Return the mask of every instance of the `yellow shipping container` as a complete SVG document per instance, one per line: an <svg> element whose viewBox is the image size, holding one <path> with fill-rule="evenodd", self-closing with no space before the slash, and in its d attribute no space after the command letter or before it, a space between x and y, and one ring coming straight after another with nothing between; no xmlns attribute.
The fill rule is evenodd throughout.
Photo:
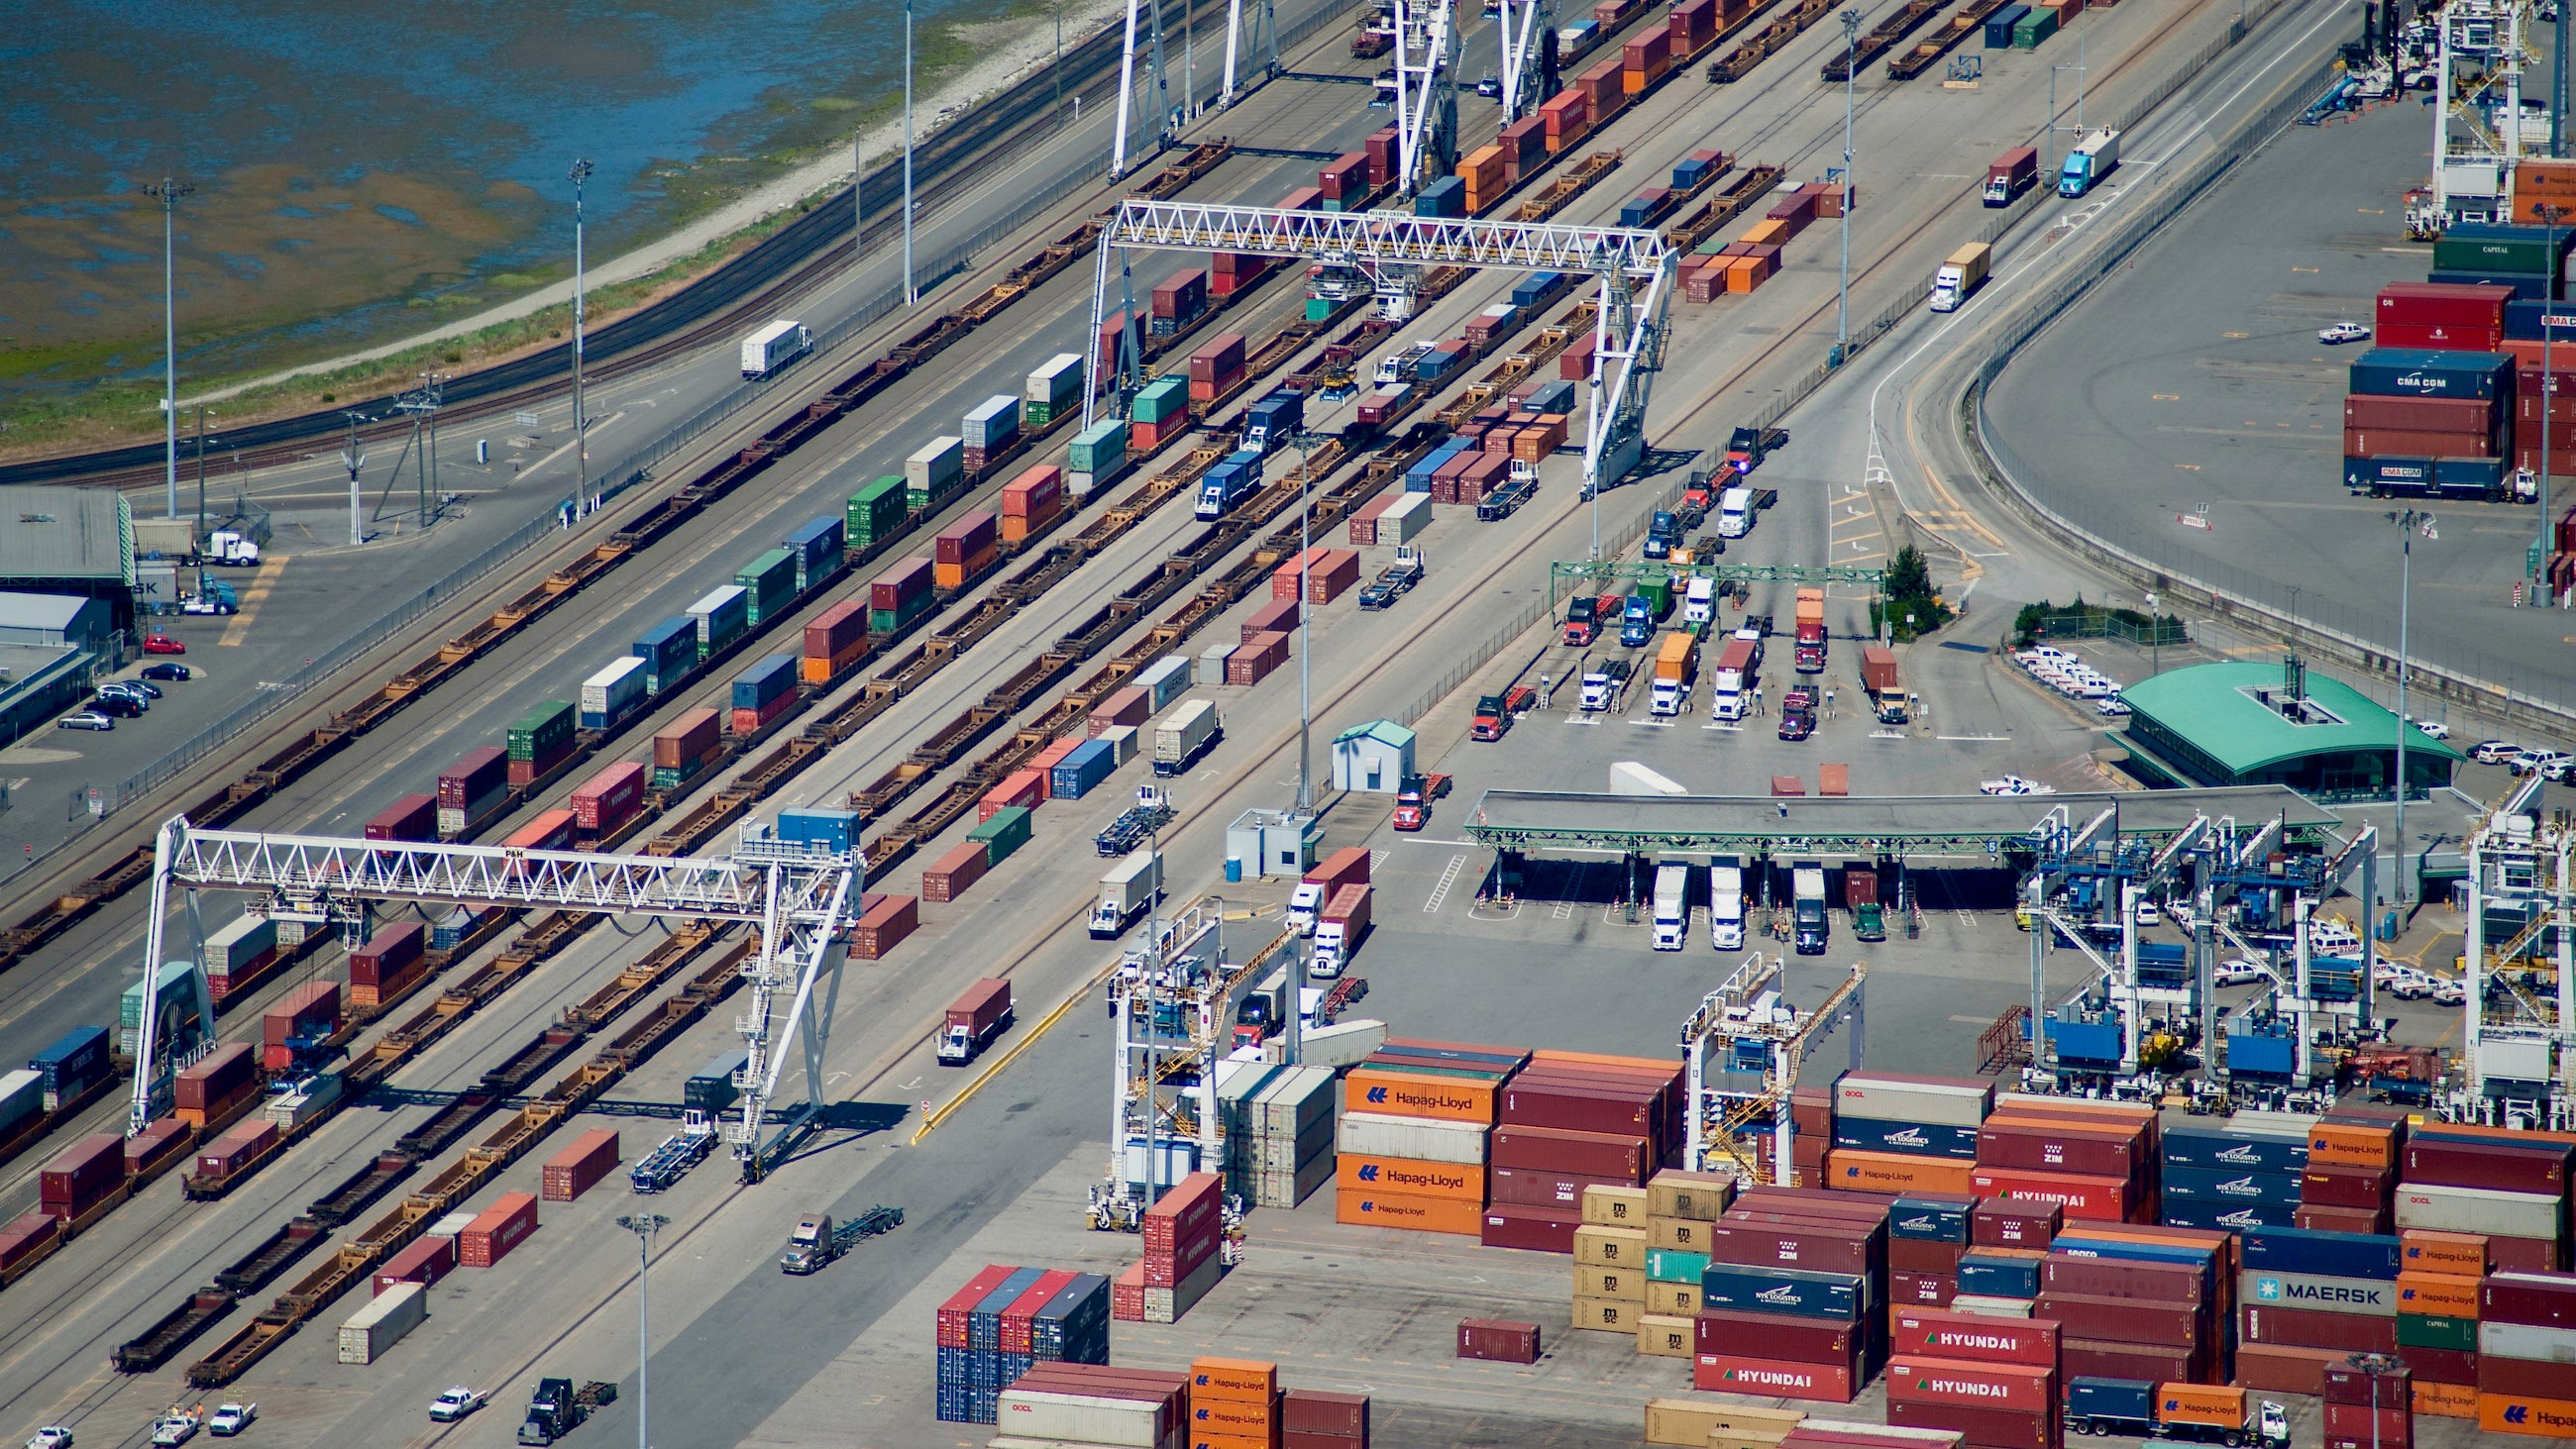
<svg viewBox="0 0 2576 1449"><path fill-rule="evenodd" d="M1656 1173L1647 1185L1650 1218L1673 1218L1715 1223L1722 1215L1733 1197L1734 1181L1731 1176L1667 1169ZM1564 419L1557 418L1561 430Z"/></svg>
<svg viewBox="0 0 2576 1449"><path fill-rule="evenodd" d="M1695 1358L1695 1319L1690 1317L1649 1313L1641 1316L1636 1333L1638 1350L1641 1355L1687 1359Z"/></svg>
<svg viewBox="0 0 2576 1449"><path fill-rule="evenodd" d="M1679 1315L1695 1315L1701 1310L1703 1291L1700 1285L1693 1283L1672 1283L1649 1280L1646 1300L1649 1312Z"/></svg>
<svg viewBox="0 0 2576 1449"><path fill-rule="evenodd" d="M1582 1221L1587 1225L1642 1227L1648 1223L1648 1194L1645 1188L1596 1184L1585 1187L1581 1200Z"/></svg>
<svg viewBox="0 0 2576 1449"><path fill-rule="evenodd" d="M1603 1267L1643 1269L1648 1246L1646 1233L1642 1229L1595 1225L1578 1227L1574 1237L1575 1258L1578 1263Z"/></svg>
<svg viewBox="0 0 2576 1449"><path fill-rule="evenodd" d="M1642 1316L1638 1303L1627 1300L1577 1296L1572 1303L1572 1327L1579 1330L1610 1332L1633 1337L1638 1319Z"/></svg>
<svg viewBox="0 0 2576 1449"><path fill-rule="evenodd" d="M1697 1220L1665 1217L1649 1217L1647 1221L1648 1242L1651 1248L1697 1253L1703 1253L1709 1250L1711 1224Z"/></svg>

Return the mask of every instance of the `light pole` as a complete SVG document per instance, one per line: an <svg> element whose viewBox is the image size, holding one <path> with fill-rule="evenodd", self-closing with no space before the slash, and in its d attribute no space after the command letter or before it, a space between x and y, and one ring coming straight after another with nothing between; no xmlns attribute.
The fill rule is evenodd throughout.
<svg viewBox="0 0 2576 1449"><path fill-rule="evenodd" d="M574 296L573 395L574 450L576 459L576 487L568 517L579 519L587 493L586 457L587 445L583 390L585 299L585 221L583 201L584 184L595 168L587 159L576 159L568 173L576 194L576 284Z"/></svg>
<svg viewBox="0 0 2576 1449"><path fill-rule="evenodd" d="M2149 624L2151 643L2151 677L2160 673L2160 658L2161 626L2158 595L2152 591L2146 591L2144 595Z"/></svg>
<svg viewBox="0 0 2576 1449"><path fill-rule="evenodd" d="M2543 375L2541 381L2541 446L2537 474L2538 534L2533 558L2534 598L2536 602L2545 587L2551 528L2549 513L2548 488L2551 468L2551 419L2556 391L2554 374L2552 370L2553 319L2545 310L2541 320L2543 336ZM2568 213L2566 208L2541 203L2533 208L2547 229L2554 231L2557 221Z"/></svg>
<svg viewBox="0 0 2576 1449"><path fill-rule="evenodd" d="M1311 621L1306 618L1310 588L1311 553L1311 487L1310 450L1314 441L1313 435L1301 429L1289 438L1300 454L1300 553L1298 585L1299 675L1300 691L1299 772L1294 812L1302 818L1313 815L1310 738L1311 708L1310 683Z"/></svg>
<svg viewBox="0 0 2576 1449"><path fill-rule="evenodd" d="M635 1233L639 1240L639 1374L638 1397L638 1449L649 1449L649 1298L647 1284L651 1243L657 1232L671 1221L666 1216L650 1213L620 1215L618 1225Z"/></svg>
<svg viewBox="0 0 2576 1449"><path fill-rule="evenodd" d="M196 454L196 477L198 510L197 537L202 542L206 532L207 513L205 452L208 441L204 430L209 409L202 404L197 407Z"/></svg>
<svg viewBox="0 0 2576 1449"><path fill-rule="evenodd" d="M2413 727L2406 714L2409 639L2408 632L2411 591L2411 543L2418 531L2429 540L2438 538L2433 515L2421 510L2392 511L2386 516L2399 527L2401 541L2401 609L2397 677L2397 724L2395 754L2395 811L2393 835L2397 843L2398 868L2394 899L2401 909L2407 902L2407 883L2402 869L2407 787L2405 758L2408 733Z"/></svg>
<svg viewBox="0 0 2576 1449"><path fill-rule="evenodd" d="M1840 272L1837 307L1837 340L1834 351L1834 362L1837 367L1844 361L1848 346L1848 289L1850 274L1850 218L1856 196L1852 175L1854 152L1854 101L1857 67L1857 40L1863 13L1855 7L1841 11L1840 19L1846 35L1846 114L1842 174L1843 193L1840 223Z"/></svg>
<svg viewBox="0 0 2576 1449"><path fill-rule="evenodd" d="M160 183L142 188L163 204L165 225L165 391L163 403L167 444L166 515L174 519L180 517L177 494L177 451L175 381L175 207L179 199L196 191L195 186L166 177Z"/></svg>
<svg viewBox="0 0 2576 1449"><path fill-rule="evenodd" d="M914 283L913 260L913 73L914 57L913 34L913 9L911 0L905 0L903 13L905 57L904 86L904 119L903 278L907 307L917 303L918 298Z"/></svg>

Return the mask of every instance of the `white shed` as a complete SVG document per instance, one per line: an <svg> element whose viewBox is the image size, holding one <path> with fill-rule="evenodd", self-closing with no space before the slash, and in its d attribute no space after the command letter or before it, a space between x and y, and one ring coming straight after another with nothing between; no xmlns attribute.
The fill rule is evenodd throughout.
<svg viewBox="0 0 2576 1449"><path fill-rule="evenodd" d="M1349 728L1336 737L1333 745L1332 774L1334 788L1346 791L1393 794L1397 791L1404 777L1415 770L1416 733L1389 720L1376 720Z"/></svg>

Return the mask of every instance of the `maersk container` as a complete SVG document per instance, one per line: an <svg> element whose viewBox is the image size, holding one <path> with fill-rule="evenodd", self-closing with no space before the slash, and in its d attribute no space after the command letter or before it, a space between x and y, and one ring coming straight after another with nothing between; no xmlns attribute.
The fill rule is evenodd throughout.
<svg viewBox="0 0 2576 1449"><path fill-rule="evenodd" d="M647 660L630 655L598 671L582 683L579 701L579 727L586 730L607 731L617 726L649 697Z"/></svg>
<svg viewBox="0 0 2576 1449"><path fill-rule="evenodd" d="M695 621L700 658L704 659L731 643L745 632L749 619L750 598L748 591L739 585L728 585L713 590L690 607L687 615Z"/></svg>
<svg viewBox="0 0 2576 1449"><path fill-rule="evenodd" d="M2248 1267L2240 1276L2237 1299L2242 1304L2353 1316L2394 1318L2399 1298L2393 1274L2386 1279L2285 1273Z"/></svg>
<svg viewBox="0 0 2576 1449"><path fill-rule="evenodd" d="M841 567L845 552L846 518L826 515L813 519L788 536L783 545L795 558L795 587L800 596Z"/></svg>
<svg viewBox="0 0 2576 1449"><path fill-rule="evenodd" d="M1128 449L1128 425L1124 419L1103 419L1078 433L1069 445L1068 471L1095 474L1113 472L1124 462Z"/></svg>
<svg viewBox="0 0 2576 1449"><path fill-rule="evenodd" d="M760 710L783 695L793 692L800 676L796 656L776 654L763 657L737 676L731 687L731 706L736 709Z"/></svg>
<svg viewBox="0 0 2576 1449"><path fill-rule="evenodd" d="M1115 768L1114 750L1106 742L1095 738L1087 740L1068 754L1054 766L1050 774L1049 792L1052 799L1078 799L1106 780Z"/></svg>
<svg viewBox="0 0 2576 1449"><path fill-rule="evenodd" d="M1005 395L996 395L986 399L967 411L962 420L962 435L965 446L990 452L1003 448L1016 438L1020 430L1020 399Z"/></svg>
<svg viewBox="0 0 2576 1449"><path fill-rule="evenodd" d="M1191 662L1186 655L1167 655L1148 667L1135 678L1135 687L1146 691L1149 713L1158 713L1187 691L1191 683Z"/></svg>
<svg viewBox="0 0 2576 1449"><path fill-rule="evenodd" d="M1702 1276L1702 1304L1708 1310L1746 1312L1857 1323L1868 1304L1865 1278L1854 1275L1711 1263Z"/></svg>
<svg viewBox="0 0 2576 1449"><path fill-rule="evenodd" d="M685 615L665 620L646 631L636 642L630 652L646 662L646 690L657 696L673 685L697 662L700 652L699 621Z"/></svg>
<svg viewBox="0 0 2576 1449"><path fill-rule="evenodd" d="M812 807L789 807L780 812L777 829L778 837L787 842L822 846L834 852L846 852L856 847L862 818L854 811Z"/></svg>
<svg viewBox="0 0 2576 1449"><path fill-rule="evenodd" d="M917 509L926 508L955 491L963 479L964 439L954 436L937 437L907 457L905 468L907 491L911 506Z"/></svg>
<svg viewBox="0 0 2576 1449"><path fill-rule="evenodd" d="M548 759L573 741L577 725L575 707L569 702L549 700L529 711L507 727L505 738L509 758L516 763Z"/></svg>
<svg viewBox="0 0 2576 1449"><path fill-rule="evenodd" d="M374 1297L339 1327L338 1362L351 1365L370 1364L426 1319L427 1289L418 1282L401 1282Z"/></svg>
<svg viewBox="0 0 2576 1449"><path fill-rule="evenodd" d="M2508 395L2512 386L2512 359L2504 354L2441 351L2425 349L2372 348L2349 366L2348 392L2367 395L2493 399Z"/></svg>
<svg viewBox="0 0 2576 1449"><path fill-rule="evenodd" d="M793 603L797 593L795 556L782 548L764 551L735 576L735 582L748 593L747 625L756 626L774 619L780 611Z"/></svg>
<svg viewBox="0 0 2576 1449"><path fill-rule="evenodd" d="M865 547L888 537L899 528L907 515L908 505L905 480L895 475L875 479L850 496L845 509L846 541L851 548Z"/></svg>

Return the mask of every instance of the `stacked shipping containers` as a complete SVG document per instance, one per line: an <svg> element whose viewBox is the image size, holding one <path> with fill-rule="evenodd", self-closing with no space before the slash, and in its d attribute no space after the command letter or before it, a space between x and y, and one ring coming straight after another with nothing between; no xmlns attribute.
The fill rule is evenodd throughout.
<svg viewBox="0 0 2576 1449"><path fill-rule="evenodd" d="M1702 1306L1696 1320L1695 1387L1712 1390L1831 1402L1849 1402L1884 1347L1888 1211L1894 1200L1881 1194L1773 1187L1746 1188L1710 1231L1710 1263L1702 1282Z"/></svg>
<svg viewBox="0 0 2576 1449"><path fill-rule="evenodd" d="M936 1314L937 1418L943 1422L996 1423L1000 1394L1041 1365L1108 1364L1109 1282L1100 1275L989 1264L943 1304Z"/></svg>
<svg viewBox="0 0 2576 1449"><path fill-rule="evenodd" d="M1179 1320L1218 1283L1225 1271L1218 1248L1224 1231L1221 1177L1210 1172L1191 1172L1146 1210L1143 1228L1144 1258L1113 1281L1112 1315L1125 1320L1168 1324Z"/></svg>
<svg viewBox="0 0 2576 1449"><path fill-rule="evenodd" d="M2008 1322L1935 1310L1899 1308L1890 1317L1891 1354L1886 1371L1889 1424L1949 1431L1981 1449L2061 1449L2064 1433L2060 1409L2059 1325L2041 1318Z"/></svg>
<svg viewBox="0 0 2576 1449"><path fill-rule="evenodd" d="M1592 1186L1636 1187L1676 1155L1682 1126L1679 1065L1646 1059L1540 1051L1510 1077L1498 1100L1493 1202L1484 1215L1480 1236L1489 1245L1575 1253L1586 1193Z"/></svg>
<svg viewBox="0 0 2576 1449"><path fill-rule="evenodd" d="M651 783L656 790L672 790L693 778L722 755L723 744L722 720L713 708L699 708L688 711L653 737L653 772Z"/></svg>
<svg viewBox="0 0 2576 1449"><path fill-rule="evenodd" d="M1392 1039L1344 1076L1336 1172L1338 1222L1472 1235L1479 1232L1486 1200L1487 1144L1495 1119L1500 1087L1529 1055L1516 1049Z"/></svg>
<svg viewBox="0 0 2576 1449"><path fill-rule="evenodd" d="M570 755L575 747L575 709L570 702L546 701L510 725L506 731L507 779L512 787L524 787L545 776Z"/></svg>

